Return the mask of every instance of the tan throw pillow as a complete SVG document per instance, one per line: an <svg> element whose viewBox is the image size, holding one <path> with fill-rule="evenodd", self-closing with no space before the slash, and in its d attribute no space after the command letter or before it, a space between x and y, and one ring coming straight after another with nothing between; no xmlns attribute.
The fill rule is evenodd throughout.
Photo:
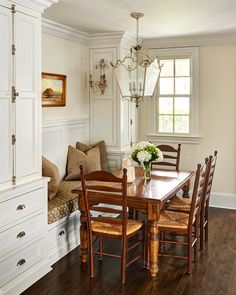
<svg viewBox="0 0 236 295"><path fill-rule="evenodd" d="M42 157L42 175L46 177L50 177L50 180L48 184L48 199L51 200L55 197L58 191L60 183L60 176L59 171L56 165L51 162L44 157Z"/></svg>
<svg viewBox="0 0 236 295"><path fill-rule="evenodd" d="M104 171L109 171L108 168L107 152L106 149L105 141L101 141L91 146L78 142L76 142L76 149L77 149L87 154L90 149L96 147L98 147L100 151L100 156L101 170Z"/></svg>
<svg viewBox="0 0 236 295"><path fill-rule="evenodd" d="M95 147L89 150L86 154L79 150L74 148L70 145L68 149L67 168L67 175L64 180L79 180L80 178L80 165L84 165L85 174L88 174L94 171L96 171L101 170L100 157L100 152L98 147Z"/></svg>

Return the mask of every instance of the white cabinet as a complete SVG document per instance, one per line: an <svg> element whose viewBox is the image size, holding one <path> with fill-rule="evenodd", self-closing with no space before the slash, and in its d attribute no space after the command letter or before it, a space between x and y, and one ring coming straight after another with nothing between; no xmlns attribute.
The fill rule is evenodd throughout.
<svg viewBox="0 0 236 295"><path fill-rule="evenodd" d="M16 90L19 94L16 99L16 178L16 182L20 181L25 177L31 177L35 175L40 175L39 154L40 139L39 128L39 117L40 101L39 80L40 66L39 68L40 56L40 23L37 17L32 16L18 12L15 13L15 43L16 49L15 58L16 80L15 84Z"/></svg>
<svg viewBox="0 0 236 295"><path fill-rule="evenodd" d="M41 32L40 28L41 24L41 19L39 14L35 14L29 15L29 10L17 5L15 7L9 2L7 7L0 5L0 27L5 29L0 30L0 136L1 140L0 151L0 187L6 187L13 182L20 183L40 176L40 121L39 117L40 113L40 60Z"/></svg>
<svg viewBox="0 0 236 295"><path fill-rule="evenodd" d="M0 294L11 295L19 294L51 270L46 249L47 225L47 179L41 178L41 101L40 97L41 77L41 11L58 0L46 0L42 1L34 0L16 0L12 1L0 0L0 7Z"/></svg>
<svg viewBox="0 0 236 295"><path fill-rule="evenodd" d="M50 263L48 259L46 250L47 244L47 179L42 178L20 185L14 186L14 189L10 188L1 191L0 196L0 291L2 290L4 295L8 295L19 294L45 274L50 271Z"/></svg>

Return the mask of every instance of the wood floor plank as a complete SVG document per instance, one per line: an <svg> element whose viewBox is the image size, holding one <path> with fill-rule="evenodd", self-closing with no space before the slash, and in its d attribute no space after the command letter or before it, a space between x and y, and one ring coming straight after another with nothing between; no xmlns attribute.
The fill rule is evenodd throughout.
<svg viewBox="0 0 236 295"><path fill-rule="evenodd" d="M224 209L210 208L209 217L209 243L208 250L202 251L198 262L193 264L193 271L191 275L186 274L186 261L161 257L159 260L159 274L157 278L151 279L146 270L141 267L141 261L132 265L127 269L126 282L125 286L120 285L120 266L119 261L107 257L101 262L97 259L95 265L95 279L90 279L88 270L86 264L81 266L78 247L55 264L52 271L28 289L21 295L76 295L80 294L85 295L145 295L224 295L236 295L236 210L228 210ZM108 241L104 246L115 251L119 246L116 241ZM179 254L183 251L180 247Z"/></svg>

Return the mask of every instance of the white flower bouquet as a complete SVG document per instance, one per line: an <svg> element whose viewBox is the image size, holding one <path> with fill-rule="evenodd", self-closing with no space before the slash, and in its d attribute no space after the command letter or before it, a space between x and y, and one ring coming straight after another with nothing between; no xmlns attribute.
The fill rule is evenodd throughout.
<svg viewBox="0 0 236 295"><path fill-rule="evenodd" d="M136 145L131 155L132 160L136 162L140 166L144 168L144 177L146 174L146 178L149 179L150 179L151 176L150 165L151 162L157 160L157 161L161 161L163 158L162 152L153 144L147 141L142 141Z"/></svg>
<svg viewBox="0 0 236 295"><path fill-rule="evenodd" d="M151 162L155 160L161 161L163 158L162 152L153 144L147 141L142 141L136 145L131 155L132 160L133 160L143 167Z"/></svg>

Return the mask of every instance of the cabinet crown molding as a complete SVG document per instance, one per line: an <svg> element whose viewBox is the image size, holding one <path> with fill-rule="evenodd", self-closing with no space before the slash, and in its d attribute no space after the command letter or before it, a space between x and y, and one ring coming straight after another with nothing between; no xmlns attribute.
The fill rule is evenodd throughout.
<svg viewBox="0 0 236 295"><path fill-rule="evenodd" d="M18 4L24 6L28 8L36 11L42 13L48 8L52 5L58 2L60 0L13 0L12 2L16 4Z"/></svg>
<svg viewBox="0 0 236 295"><path fill-rule="evenodd" d="M131 37L128 35L124 33L126 32L122 31L113 32L105 33L97 33L89 34L87 33L70 27L56 22L45 18L42 18L42 32L50 35L65 39L76 42L83 45L89 46L96 45L113 44L117 43L118 44L120 43L123 37L128 36L125 38Z"/></svg>

